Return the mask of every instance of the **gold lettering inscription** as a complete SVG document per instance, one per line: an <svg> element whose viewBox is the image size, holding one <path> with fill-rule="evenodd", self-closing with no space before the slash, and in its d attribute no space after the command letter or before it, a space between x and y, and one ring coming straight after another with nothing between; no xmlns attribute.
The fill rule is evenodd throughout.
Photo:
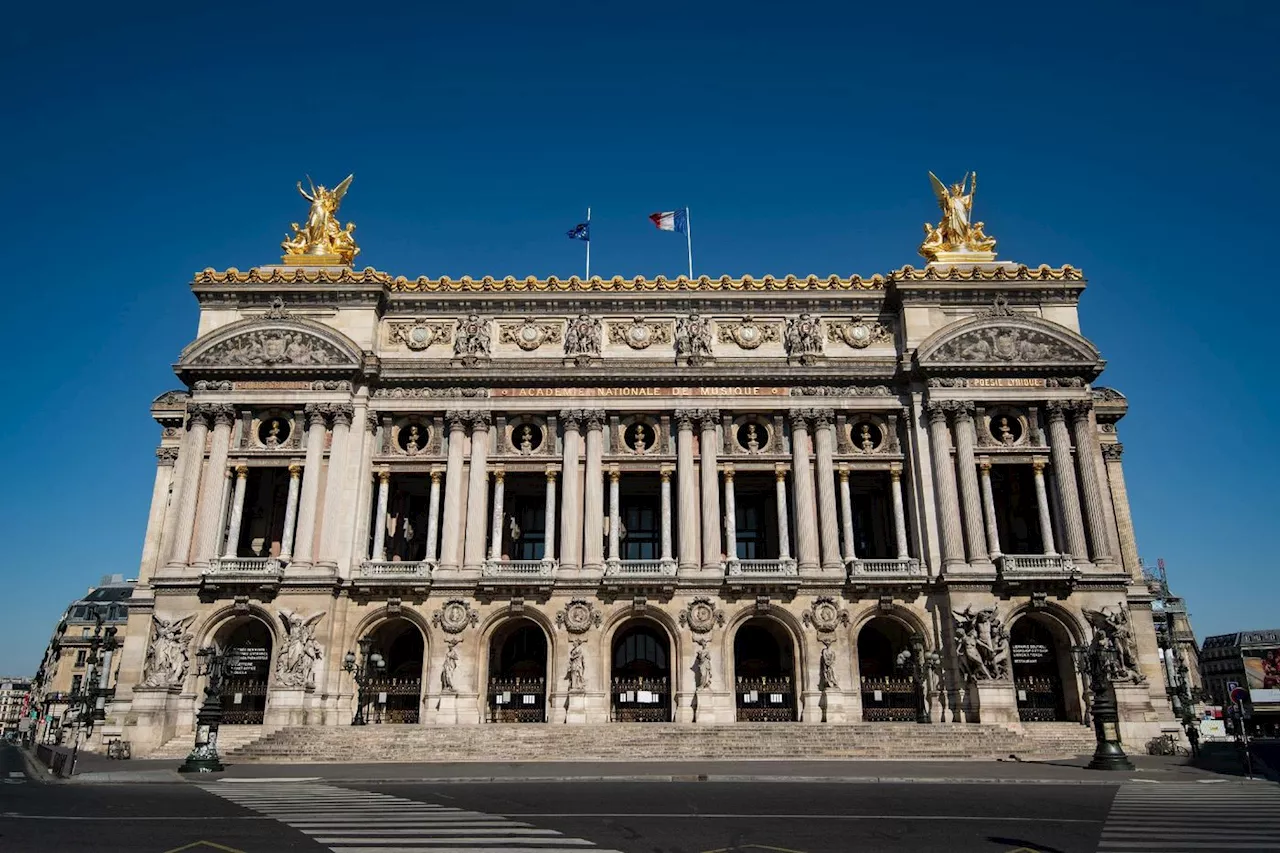
<svg viewBox="0 0 1280 853"><path fill-rule="evenodd" d="M985 378L972 378L968 380L969 387L1046 387L1046 380L1042 378L991 377Z"/></svg>
<svg viewBox="0 0 1280 853"><path fill-rule="evenodd" d="M692 397L731 396L765 397L788 396L790 387L762 386L705 386L683 387L644 387L614 386L610 387L541 388L496 388L491 391L491 397Z"/></svg>

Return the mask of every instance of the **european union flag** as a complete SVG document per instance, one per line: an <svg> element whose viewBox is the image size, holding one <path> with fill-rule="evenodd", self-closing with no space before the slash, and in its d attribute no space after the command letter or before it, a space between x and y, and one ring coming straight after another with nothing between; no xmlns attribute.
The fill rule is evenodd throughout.
<svg viewBox="0 0 1280 853"><path fill-rule="evenodd" d="M589 222L578 223L573 229L566 232L569 238L579 240L586 242L590 242L589 231Z"/></svg>

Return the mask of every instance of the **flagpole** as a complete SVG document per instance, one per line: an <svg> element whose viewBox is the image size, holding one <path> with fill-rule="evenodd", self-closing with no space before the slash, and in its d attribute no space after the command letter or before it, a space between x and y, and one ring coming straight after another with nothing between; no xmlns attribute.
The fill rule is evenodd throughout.
<svg viewBox="0 0 1280 853"><path fill-rule="evenodd" d="M689 280L692 281L693 277L693 270L691 244L691 221L689 208L686 206L686 230L688 254L689 274Z"/></svg>
<svg viewBox="0 0 1280 853"><path fill-rule="evenodd" d="M590 237L590 232L591 210L588 206L586 220L588 228L587 227L586 254L586 280L590 281L590 248L591 244Z"/></svg>

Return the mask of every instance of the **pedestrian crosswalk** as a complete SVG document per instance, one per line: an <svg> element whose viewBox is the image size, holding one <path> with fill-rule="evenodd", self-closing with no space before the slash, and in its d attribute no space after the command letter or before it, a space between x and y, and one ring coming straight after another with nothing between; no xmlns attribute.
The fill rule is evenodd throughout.
<svg viewBox="0 0 1280 853"><path fill-rule="evenodd" d="M1243 784L1231 782L1203 783L1158 783L1128 782L1121 786L1114 800L1103 830L1097 853L1203 853L1213 851L1280 851L1280 792L1274 784L1262 782Z"/></svg>
<svg viewBox="0 0 1280 853"><path fill-rule="evenodd" d="M549 853L620 853L599 848L593 842L499 816L316 782L265 781L257 783L223 782L207 784L201 787L225 799L279 821L307 835L336 853Z"/></svg>

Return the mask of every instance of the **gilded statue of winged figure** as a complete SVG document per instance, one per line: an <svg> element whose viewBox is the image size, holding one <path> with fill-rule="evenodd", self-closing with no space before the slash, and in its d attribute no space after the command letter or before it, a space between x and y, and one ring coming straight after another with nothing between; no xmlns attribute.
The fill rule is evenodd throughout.
<svg viewBox="0 0 1280 853"><path fill-rule="evenodd" d="M994 258L993 251L996 241L983 233L984 223L972 221L971 215L976 187L976 172L966 172L961 181L948 187L930 170L929 175L932 187L942 214L941 220L936 227L928 223L924 224L925 238L919 250L920 254L930 261L937 261L939 253L976 253Z"/></svg>
<svg viewBox="0 0 1280 853"><path fill-rule="evenodd" d="M354 240L355 223L348 223L344 228L335 215L353 179L354 175L350 175L331 190L322 185L315 186L308 177L309 193L298 181L297 188L300 195L311 204L306 224L292 223L293 234L287 236L282 244L287 262L291 257L308 256L319 263L319 258L336 256L345 264L349 264L360 251Z"/></svg>

